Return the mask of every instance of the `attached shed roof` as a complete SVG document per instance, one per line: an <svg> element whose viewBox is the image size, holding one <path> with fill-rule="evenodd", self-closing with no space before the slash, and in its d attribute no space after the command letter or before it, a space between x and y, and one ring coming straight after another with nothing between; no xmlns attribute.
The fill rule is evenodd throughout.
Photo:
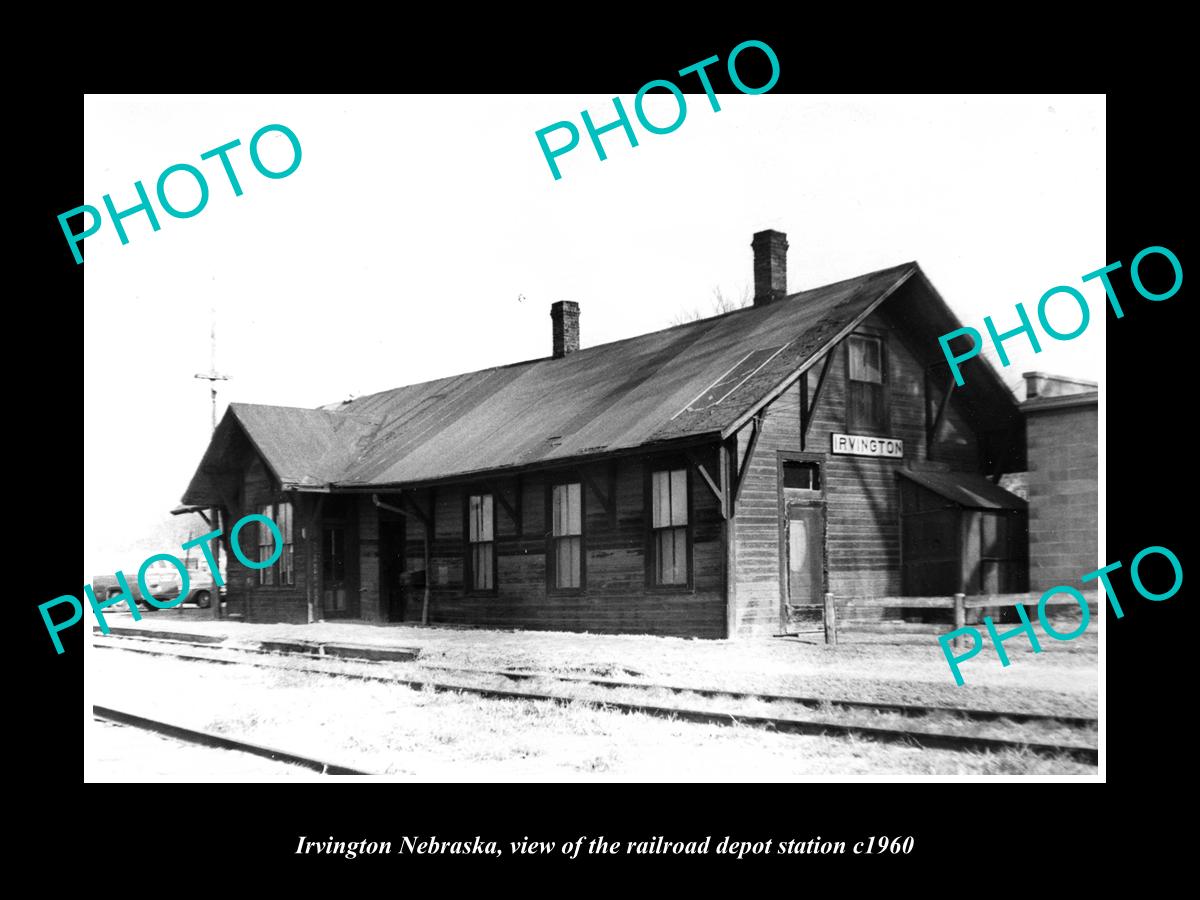
<svg viewBox="0 0 1200 900"><path fill-rule="evenodd" d="M302 409L231 404L183 503L206 503L213 492L202 487L205 465L216 469L223 428L241 427L279 480L293 487L397 487L709 437L727 437L911 279L921 299L905 305L905 312L949 331L957 320L913 262L791 295L782 300L579 351L559 359L544 358L403 387L358 398L334 408ZM1016 416L1015 401L990 367L964 392L979 397L981 409L992 409L996 398Z"/></svg>
<svg viewBox="0 0 1200 900"><path fill-rule="evenodd" d="M973 509L1004 510L1024 510L1028 508L1027 501L991 482L983 475L955 472L919 471L900 469L897 474L914 482L957 505Z"/></svg>

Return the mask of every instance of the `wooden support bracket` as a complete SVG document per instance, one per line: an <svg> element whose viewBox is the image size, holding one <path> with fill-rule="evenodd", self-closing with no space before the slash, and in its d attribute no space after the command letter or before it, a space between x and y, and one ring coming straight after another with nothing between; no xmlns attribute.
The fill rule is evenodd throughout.
<svg viewBox="0 0 1200 900"><path fill-rule="evenodd" d="M934 418L927 433L927 446L932 447L936 442L938 432L940 429L949 405L951 394L954 388L955 383L952 375L948 375L945 391L938 407Z"/></svg>
<svg viewBox="0 0 1200 900"><path fill-rule="evenodd" d="M737 469L733 501L735 506L740 497L750 465L753 459L757 444L763 428L763 418L761 414L754 417L751 422L752 432L745 455Z"/></svg>
<svg viewBox="0 0 1200 900"><path fill-rule="evenodd" d="M487 482L485 485L494 496L507 513L514 525L519 535L522 531L522 527L520 517L520 500L521 494L520 485L518 482L516 505L511 504L506 497L501 486L492 482Z"/></svg>
<svg viewBox="0 0 1200 900"><path fill-rule="evenodd" d="M606 468L604 479L606 490L602 491L599 485L586 470L581 470L581 477L595 496L599 499L608 519L609 526L615 528L617 519L616 500L617 483L616 464L615 460L610 460Z"/></svg>
<svg viewBox="0 0 1200 900"><path fill-rule="evenodd" d="M720 505L723 517L725 508L725 497L721 489L709 473L701 460L690 450L683 451L687 457L696 468ZM719 448L723 451L724 445Z"/></svg>
<svg viewBox="0 0 1200 900"><path fill-rule="evenodd" d="M835 348L829 348L810 402L807 398L807 371L803 377L800 402L801 420L801 450L807 449L807 437L812 421L814 412L831 366Z"/></svg>
<svg viewBox="0 0 1200 900"><path fill-rule="evenodd" d="M401 493L402 503L407 502L412 509L415 515L427 531L431 528L432 510L428 513L420 508L411 493Z"/></svg>

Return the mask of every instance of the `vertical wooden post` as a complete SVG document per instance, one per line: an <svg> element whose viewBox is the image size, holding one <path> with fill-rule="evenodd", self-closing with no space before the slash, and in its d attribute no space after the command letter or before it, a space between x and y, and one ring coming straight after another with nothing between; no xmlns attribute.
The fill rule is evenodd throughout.
<svg viewBox="0 0 1200 900"><path fill-rule="evenodd" d="M965 597L964 593L956 593L954 596L954 626L956 630L964 628L965 624ZM956 635L953 641L954 649L961 650L963 638L961 635Z"/></svg>
<svg viewBox="0 0 1200 900"><path fill-rule="evenodd" d="M211 592L211 607L213 611L213 619L221 619L221 596L217 582L221 579L220 572L220 548L218 543L216 558L216 571L213 578L213 584ZM219 507L210 507L210 527L220 530L220 522Z"/></svg>
<svg viewBox="0 0 1200 900"><path fill-rule="evenodd" d="M432 571L431 550L436 502L435 488L429 490L429 514L423 523L424 543L425 583L422 610L422 625L428 625L428 614L431 597ZM417 504L414 497L414 506Z"/></svg>
<svg viewBox="0 0 1200 900"><path fill-rule="evenodd" d="M315 516L310 516L308 520L309 524L305 526L305 545L306 555L305 560L307 623L312 625L316 620L316 610L319 597L318 576L318 565L317 554L321 552L313 531Z"/></svg>
<svg viewBox="0 0 1200 900"><path fill-rule="evenodd" d="M304 527L305 539L307 574L306 580L307 616L310 625L323 617L323 608L321 582L323 543L323 524L321 517L326 494L318 494L308 512L307 522Z"/></svg>
<svg viewBox="0 0 1200 900"><path fill-rule="evenodd" d="M824 593L824 621L825 639L826 643L836 645L837 641L836 609L834 601L834 595L831 593Z"/></svg>
<svg viewBox="0 0 1200 900"><path fill-rule="evenodd" d="M524 488L524 478L523 474L519 474L516 479L516 497L515 508L517 513L516 532L516 536L520 539L524 534L523 501Z"/></svg>
<svg viewBox="0 0 1200 900"><path fill-rule="evenodd" d="M735 639L737 626L736 611L736 518L732 517L722 521L721 526L724 553L723 566L723 581L725 589L725 598L726 608L725 623L726 639Z"/></svg>

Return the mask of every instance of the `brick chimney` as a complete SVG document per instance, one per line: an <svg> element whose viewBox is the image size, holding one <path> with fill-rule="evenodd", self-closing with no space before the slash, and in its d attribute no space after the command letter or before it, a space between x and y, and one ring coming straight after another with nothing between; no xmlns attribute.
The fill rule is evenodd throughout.
<svg viewBox="0 0 1200 900"><path fill-rule="evenodd" d="M568 354L580 349L580 342L579 323L580 311L578 303L571 301L557 301L551 305L551 313L553 332L553 358L561 358Z"/></svg>
<svg viewBox="0 0 1200 900"><path fill-rule="evenodd" d="M786 234L773 230L765 230L754 234L752 242L755 290L753 302L755 306L761 306L784 298L787 293L787 255L788 245Z"/></svg>

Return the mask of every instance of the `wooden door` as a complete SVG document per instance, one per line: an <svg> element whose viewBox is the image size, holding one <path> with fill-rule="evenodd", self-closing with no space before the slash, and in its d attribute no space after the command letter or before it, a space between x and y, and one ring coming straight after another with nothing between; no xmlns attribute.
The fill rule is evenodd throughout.
<svg viewBox="0 0 1200 900"><path fill-rule="evenodd" d="M359 600L355 587L355 561L349 553L347 541L347 529L343 524L327 523L322 530L322 609L324 618L353 618L359 616Z"/></svg>
<svg viewBox="0 0 1200 900"><path fill-rule="evenodd" d="M402 518L398 521L380 518L380 556L383 612L388 622L404 622L409 596L409 576L406 570L406 522Z"/></svg>
<svg viewBox="0 0 1200 900"><path fill-rule="evenodd" d="M784 594L783 623L785 632L796 633L818 630L822 627L822 617L824 586L824 557L825 511L822 505L788 504L784 524L783 556L784 572Z"/></svg>

